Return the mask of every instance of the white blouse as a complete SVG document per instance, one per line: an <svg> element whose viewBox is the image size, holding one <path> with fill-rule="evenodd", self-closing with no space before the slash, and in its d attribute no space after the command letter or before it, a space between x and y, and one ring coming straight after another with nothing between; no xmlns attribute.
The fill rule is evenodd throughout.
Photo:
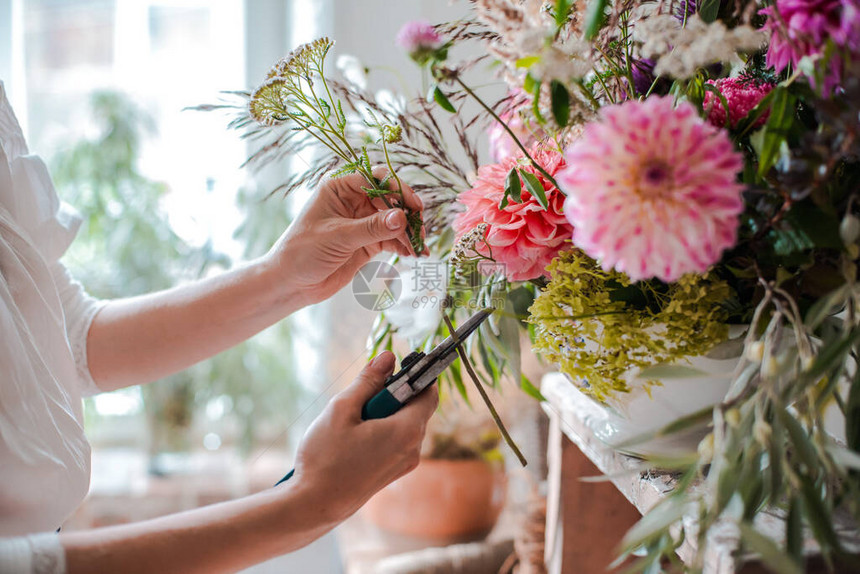
<svg viewBox="0 0 860 574"><path fill-rule="evenodd" d="M60 202L43 161L30 153L0 82L0 538L55 531L69 517L87 493L90 474L90 448L83 430L81 397L98 392L86 365L86 334L101 304L86 294L78 282L73 281L59 260L73 239L82 221L68 206ZM5 570L0 546L0 570Z"/></svg>

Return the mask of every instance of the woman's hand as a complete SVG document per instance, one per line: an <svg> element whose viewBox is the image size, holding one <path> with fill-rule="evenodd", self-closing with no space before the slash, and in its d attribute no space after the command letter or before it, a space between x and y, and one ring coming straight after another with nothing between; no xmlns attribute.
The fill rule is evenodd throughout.
<svg viewBox="0 0 860 574"><path fill-rule="evenodd" d="M326 180L317 191L299 217L282 236L266 257L266 263L274 268L284 288L284 295L294 298L290 306L295 307L295 297L301 306L319 302L331 296L347 284L362 266L380 252L386 251L406 256L414 254L407 235L405 213L400 209L387 209L381 199L369 199L362 187L368 185L361 176L355 174ZM424 209L421 201L411 188L403 184L403 196L406 207L416 211ZM377 178L384 178L386 171L381 169L374 173Z"/></svg>
<svg viewBox="0 0 860 574"><path fill-rule="evenodd" d="M394 370L394 355L390 352L383 352L371 361L348 388L336 396L311 426L303 439L298 451L293 480L299 489L313 491L312 497L319 501L320 510L328 520L339 522L352 514L380 489L417 466L427 422L438 404L436 384L430 387L392 416L384 419L363 421L361 415L363 405L383 388L384 381Z"/></svg>
<svg viewBox="0 0 860 574"><path fill-rule="evenodd" d="M407 255L413 254L406 233L406 215L401 209L386 210L380 199L370 200L362 188L365 182L359 175L325 181L299 217L264 258L221 274L154 294L111 302L98 313L88 333L87 351L90 370L98 386L105 391L159 379L239 343L302 307L328 298L349 282L361 267L382 250ZM421 201L408 186L403 186L405 207L418 211L422 209ZM374 175L384 177L384 169Z"/></svg>

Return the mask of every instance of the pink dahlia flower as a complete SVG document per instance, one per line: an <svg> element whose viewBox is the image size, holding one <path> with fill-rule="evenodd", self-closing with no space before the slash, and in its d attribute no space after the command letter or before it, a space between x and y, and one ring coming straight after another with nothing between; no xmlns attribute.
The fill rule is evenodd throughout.
<svg viewBox="0 0 860 574"><path fill-rule="evenodd" d="M735 128L739 121L746 117L753 108L774 88L774 84L739 78L726 78L715 80L708 80L708 84L714 85L726 100L729 108L730 125ZM708 121L717 127L724 127L726 123L726 112L723 107L721 99L711 92L706 90L704 100L704 109L708 111ZM754 127L759 127L764 124L769 114L768 110L756 120Z"/></svg>
<svg viewBox="0 0 860 574"><path fill-rule="evenodd" d="M823 56L828 40L832 40L838 50L829 61L829 72L824 76L823 92L828 95L841 82L842 62L839 51L846 51L855 56L860 53L860 0L777 0L773 6L764 9L760 12L769 16L764 28L772 33L766 63L780 72L790 64L796 66L804 56Z"/></svg>
<svg viewBox="0 0 860 574"><path fill-rule="evenodd" d="M727 133L701 119L692 105L684 102L675 108L671 97L653 97L645 100L604 107L598 120L588 125L583 137L575 142L565 155L567 167L557 178L567 197L563 211L574 228L574 244L596 260L607 270L612 268L625 273L634 281L654 277L671 283L687 272L703 272L720 258L723 251L735 243L739 214L743 207L740 184L736 183L736 174L743 168L742 156L734 150Z"/></svg>
<svg viewBox="0 0 860 574"><path fill-rule="evenodd" d="M541 175L537 170L520 159L509 158L499 163L479 167L477 180L473 188L460 194L457 200L467 208L453 222L458 238L483 222L489 225L485 240L498 264L503 265L506 278L511 281L524 281L545 275L545 268L558 253L571 236L573 229L562 213L564 195ZM521 166L524 171L534 174L543 186L548 202L548 209L544 210L523 185L521 203L510 202L503 210L498 208L504 193L506 176L513 166ZM559 152L536 144L531 150L532 157L553 177L565 165L563 157ZM490 252L484 244L478 244L478 252L489 257Z"/></svg>
<svg viewBox="0 0 860 574"><path fill-rule="evenodd" d="M443 39L436 31L433 25L426 21L417 20L405 23L399 31L396 37L396 43L402 48L407 51L412 58L420 63L424 63L431 55L442 47L444 43Z"/></svg>

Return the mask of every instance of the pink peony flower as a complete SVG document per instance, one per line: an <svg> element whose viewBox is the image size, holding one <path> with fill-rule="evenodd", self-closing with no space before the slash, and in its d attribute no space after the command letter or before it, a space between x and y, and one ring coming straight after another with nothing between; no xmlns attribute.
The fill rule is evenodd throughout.
<svg viewBox="0 0 860 574"><path fill-rule="evenodd" d="M409 53L410 57L422 64L435 52L441 48L444 44L442 37L437 33L433 25L426 21L417 20L405 23L399 31L396 37L396 43Z"/></svg>
<svg viewBox="0 0 860 574"><path fill-rule="evenodd" d="M736 182L736 175L743 167L742 155L734 150L727 133L701 119L692 105L684 102L674 109L672 97L654 97L641 101L631 101L602 108L599 119L587 126L584 136L572 145L565 157L568 167L558 175L559 184L568 195L563 211L574 228L574 244L596 260L607 270L612 268L625 273L634 281L654 277L670 283L687 272L703 272L720 258L723 251L735 243L739 214L742 210L741 185Z"/></svg>
<svg viewBox="0 0 860 574"><path fill-rule="evenodd" d="M860 0L777 0L773 6L763 9L761 13L769 16L763 28L771 32L771 38L767 56L767 64L780 72L790 64L796 67L804 56L823 56L829 39L838 49L829 62L829 72L825 75L822 88L825 94L829 94L841 82L842 62L839 51L846 51L855 56L860 53Z"/></svg>
<svg viewBox="0 0 860 574"><path fill-rule="evenodd" d="M708 84L714 85L726 100L729 108L730 126L734 127L774 88L774 84L765 82L758 83L753 80L741 78L726 78L715 80L708 80ZM708 113L708 121L716 127L724 127L726 123L726 113L720 99L710 91L705 91L704 108ZM769 109L757 119L753 127L759 127L765 123L769 114Z"/></svg>
<svg viewBox="0 0 860 574"><path fill-rule="evenodd" d="M526 148L530 148L540 139L545 137L545 133L538 127L527 125L523 120L521 111L530 109L530 103L527 96L523 93L511 95L511 99L506 107L498 116L503 120ZM522 157L522 152L504 128L494 120L488 129L488 139L490 155L494 162L499 163L510 158Z"/></svg>
<svg viewBox="0 0 860 574"><path fill-rule="evenodd" d="M541 175L537 170L520 159L508 158L500 163L481 166L478 171L478 178L473 188L460 194L457 200L467 208L453 222L458 238L483 222L489 225L486 241L496 262L503 265L506 278L511 281L523 281L543 276L547 266L570 238L573 229L562 213L564 195ZM548 209L544 210L523 185L521 203L510 202L503 210L498 207L503 196L506 177L511 168L518 165L525 171L534 174L542 184L548 201ZM533 158L553 177L565 164L562 155L557 151L536 144L530 151ZM489 257L490 251L480 243L478 251Z"/></svg>

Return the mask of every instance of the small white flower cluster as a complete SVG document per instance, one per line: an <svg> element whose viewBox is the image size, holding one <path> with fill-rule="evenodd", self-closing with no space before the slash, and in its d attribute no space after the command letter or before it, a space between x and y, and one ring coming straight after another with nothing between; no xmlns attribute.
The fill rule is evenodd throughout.
<svg viewBox="0 0 860 574"><path fill-rule="evenodd" d="M480 243L484 243L489 226L487 223L480 223L473 229L461 236L453 245L449 261L453 268L455 277L459 278L463 276L465 267L471 265L479 254L476 247Z"/></svg>
<svg viewBox="0 0 860 574"><path fill-rule="evenodd" d="M567 81L573 78L581 78L592 70L591 45L574 34L568 34L553 40L555 33L554 22L547 10L548 4L542 0L527 0L520 2L513 0L476 0L476 17L499 37L489 45L489 51L511 69L521 72L522 68L517 68L517 62L525 58L538 58L528 70L535 79L548 81L552 79Z"/></svg>
<svg viewBox="0 0 860 574"><path fill-rule="evenodd" d="M642 18L634 27L634 39L641 44L640 52L643 57L657 60L654 74L682 79L694 76L700 68L719 62L727 62L737 59L737 52L750 52L759 49L767 39L762 33L744 24L729 30L721 20L707 24L696 14L688 18L685 26L681 27L676 17L668 14L656 14Z"/></svg>
<svg viewBox="0 0 860 574"><path fill-rule="evenodd" d="M451 261L460 260L471 258L470 253L474 254L476 251L476 245L481 242L485 241L486 232L489 228L488 223L480 223L473 229L463 235L457 240L453 246L451 254Z"/></svg>
<svg viewBox="0 0 860 574"><path fill-rule="evenodd" d="M592 71L593 63L590 55L591 51L591 44L583 39L573 37L561 44L555 43L548 45L544 45L534 53L539 56L539 60L528 70L535 79L546 81L557 79L563 81L568 81L575 78L582 78Z"/></svg>
<svg viewBox="0 0 860 574"><path fill-rule="evenodd" d="M321 68L321 64L326 55L334 44L334 41L327 37L321 37L310 42L299 46L288 54L274 65L270 70L268 74L268 78L279 77L287 78L294 74L309 75L314 67Z"/></svg>

